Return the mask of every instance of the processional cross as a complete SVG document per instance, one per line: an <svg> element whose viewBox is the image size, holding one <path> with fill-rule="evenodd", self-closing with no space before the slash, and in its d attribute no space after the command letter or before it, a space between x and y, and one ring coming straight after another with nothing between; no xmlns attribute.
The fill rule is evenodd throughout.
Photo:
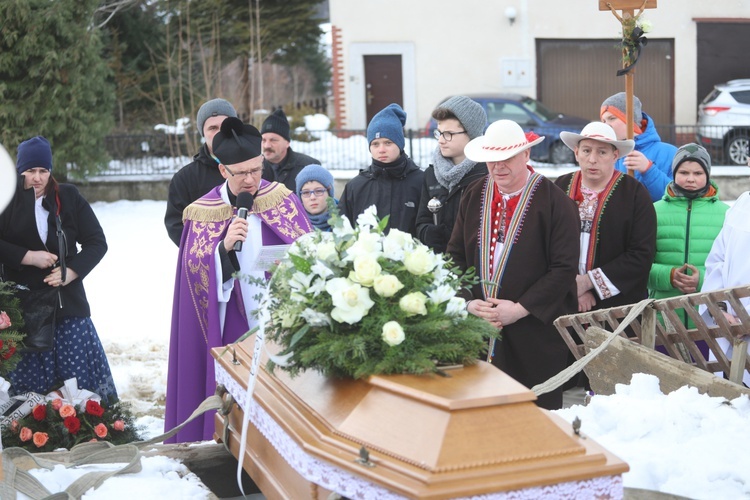
<svg viewBox="0 0 750 500"><path fill-rule="evenodd" d="M599 0L599 11L611 11L621 24L622 28L622 69L618 71L617 76L625 75L626 91L626 127L628 139L633 139L634 135L633 110L634 82L634 67L640 55L641 47L647 43L643 30L637 25L638 19L646 8L657 8L657 0ZM627 169L630 176L634 175L633 169ZM634 9L638 9L637 15ZM617 10L622 11L619 15Z"/></svg>

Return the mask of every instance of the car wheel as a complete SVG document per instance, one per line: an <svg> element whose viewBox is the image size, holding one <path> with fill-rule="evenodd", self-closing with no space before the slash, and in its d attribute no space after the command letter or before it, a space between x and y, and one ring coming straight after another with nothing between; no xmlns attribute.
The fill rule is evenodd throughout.
<svg viewBox="0 0 750 500"><path fill-rule="evenodd" d="M726 144L726 157L729 163L733 165L747 165L750 145L750 136L743 134L735 134L729 138Z"/></svg>
<svg viewBox="0 0 750 500"><path fill-rule="evenodd" d="M573 151L568 148L562 141L557 141L550 145L549 156L550 163L557 164L575 164L575 157Z"/></svg>

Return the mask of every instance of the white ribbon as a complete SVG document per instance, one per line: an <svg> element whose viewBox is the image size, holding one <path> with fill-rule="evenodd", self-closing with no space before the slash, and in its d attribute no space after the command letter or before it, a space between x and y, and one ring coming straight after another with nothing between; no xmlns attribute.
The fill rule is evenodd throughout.
<svg viewBox="0 0 750 500"><path fill-rule="evenodd" d="M80 389L77 384L77 378L73 377L65 381L63 386L59 389L51 392L46 397L52 399L60 398L75 406L82 404L89 400L100 402L102 397L92 392L84 389Z"/></svg>
<svg viewBox="0 0 750 500"><path fill-rule="evenodd" d="M10 397L8 393L11 383L2 377L0 377L0 405L9 401Z"/></svg>

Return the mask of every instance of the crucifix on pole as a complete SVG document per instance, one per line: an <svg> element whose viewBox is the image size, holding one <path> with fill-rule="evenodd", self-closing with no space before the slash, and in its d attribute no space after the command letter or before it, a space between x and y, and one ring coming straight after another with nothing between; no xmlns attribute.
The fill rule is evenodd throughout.
<svg viewBox="0 0 750 500"><path fill-rule="evenodd" d="M625 75L626 91L626 126L628 139L633 139L634 135L633 110L634 82L634 67L640 55L641 47L647 43L643 30L637 21L646 8L657 8L657 0L599 0L599 11L611 11L621 24L622 28L622 69L617 72L617 76ZM627 169L630 176L634 175L633 170Z"/></svg>

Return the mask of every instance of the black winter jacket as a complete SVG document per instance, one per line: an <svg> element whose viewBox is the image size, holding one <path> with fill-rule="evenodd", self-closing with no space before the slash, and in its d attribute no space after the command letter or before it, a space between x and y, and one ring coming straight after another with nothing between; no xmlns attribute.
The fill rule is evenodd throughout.
<svg viewBox="0 0 750 500"><path fill-rule="evenodd" d="M262 178L270 182L275 181L283 184L294 193L296 193L296 178L300 171L306 166L312 164L321 165L320 161L309 156L295 152L289 147L285 157L275 170L270 162L264 159Z"/></svg>
<svg viewBox="0 0 750 500"><path fill-rule="evenodd" d="M190 204L218 185L223 183L224 179L219 170L218 163L211 157L205 143L194 157L192 162L186 165L176 172L170 182L168 196L167 207L164 220L169 237L179 247L183 229L182 212Z"/></svg>
<svg viewBox="0 0 750 500"><path fill-rule="evenodd" d="M455 223L461 197L464 190L471 182L487 175L488 171L485 163L477 163L470 171L466 173L459 183L450 191L439 183L435 175L434 166L430 165L426 170L424 178L416 223L416 236L423 243L438 252L445 252ZM434 222L433 214L429 211L427 204L434 197L438 198L443 205L437 213L437 226Z"/></svg>
<svg viewBox="0 0 750 500"><path fill-rule="evenodd" d="M383 219L386 215L390 215L387 228L395 228L416 236L416 221L417 211L423 180L424 172L407 156L402 152L403 165L399 167L384 168L372 164L347 183L342 194L339 204L340 213L347 216L352 225L356 225L356 217L372 205L376 205L378 217ZM402 160L398 160L393 164L399 164Z"/></svg>
<svg viewBox="0 0 750 500"><path fill-rule="evenodd" d="M42 243L37 228L35 214L35 197L33 188L23 189L23 177L19 176L16 193L10 204L0 215L0 262L3 266L7 280L36 289L49 286L42 281L52 270L20 264L28 250L44 250L59 256L60 252L56 230L55 214L56 204L53 196L44 197L42 204L49 212L47 241ZM90 205L72 184L59 184L62 229L65 234L67 246L65 259L67 267L78 273L78 278L61 288L62 292L63 310L58 312L58 317L90 317L90 309L83 286L83 280L100 261L107 251L107 245L104 233ZM82 247L79 253L77 244Z"/></svg>

